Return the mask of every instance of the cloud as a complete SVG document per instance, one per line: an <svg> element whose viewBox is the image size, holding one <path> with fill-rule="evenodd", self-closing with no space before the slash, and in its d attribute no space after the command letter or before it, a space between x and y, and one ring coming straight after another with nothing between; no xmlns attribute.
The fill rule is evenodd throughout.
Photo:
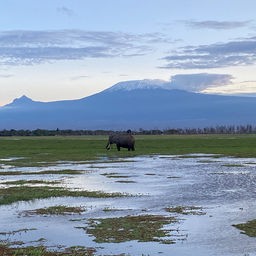
<svg viewBox="0 0 256 256"><path fill-rule="evenodd" d="M79 75L81 76L77 76L71 77L71 80L75 80L86 79L90 77L91 76L85 75Z"/></svg>
<svg viewBox="0 0 256 256"><path fill-rule="evenodd" d="M78 30L35 31L26 31L20 30L18 31L8 31L0 32L0 65L30 65L45 62L50 62L58 60L79 60L87 58L98 58L123 57L128 57L141 55L145 55L153 50L152 45L159 42L166 42L165 37L161 34L157 33L141 34L136 34L117 32L88 31Z"/></svg>
<svg viewBox="0 0 256 256"><path fill-rule="evenodd" d="M191 21L184 21L182 22L186 24L185 25L191 28L198 29L205 29L222 30L226 30L235 29L239 28L246 27L252 22L250 21L217 21L213 20L197 21L189 20Z"/></svg>
<svg viewBox="0 0 256 256"><path fill-rule="evenodd" d="M243 66L252 65L256 63L256 37L252 37L238 41L233 41L225 43L212 44L208 45L193 46L189 46L181 48L176 52L163 58L168 63L161 68L197 69L218 68L232 66Z"/></svg>
<svg viewBox="0 0 256 256"><path fill-rule="evenodd" d="M71 9L67 7L63 6L57 8L57 12L58 12L67 16L73 16L74 15L74 11Z"/></svg>
<svg viewBox="0 0 256 256"><path fill-rule="evenodd" d="M15 75L9 74L0 74L0 78L10 78L14 76Z"/></svg>
<svg viewBox="0 0 256 256"><path fill-rule="evenodd" d="M232 84L232 80L233 78L231 75L227 74L218 74L202 73L199 73L195 74L185 74L175 75L171 77L170 82L170 88L196 92L199 92L212 87L228 85L228 84Z"/></svg>

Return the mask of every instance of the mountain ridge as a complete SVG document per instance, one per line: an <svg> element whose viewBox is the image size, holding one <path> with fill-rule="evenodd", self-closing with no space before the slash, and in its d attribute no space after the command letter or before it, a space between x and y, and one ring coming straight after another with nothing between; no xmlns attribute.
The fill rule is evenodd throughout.
<svg viewBox="0 0 256 256"><path fill-rule="evenodd" d="M256 98L236 96L228 96L198 93L175 89L170 89L165 82L158 80L135 80L118 83L103 91L93 95L74 100L68 100L48 102L33 101L25 95L0 108L0 129L69 129L142 129L191 128L197 128L209 126L224 125L256 124L255 119L253 118L256 107Z"/></svg>
<svg viewBox="0 0 256 256"><path fill-rule="evenodd" d="M251 98L255 98L256 94L243 93L239 94L230 95L220 94L214 94L198 92L183 90L185 89L178 89L172 86L170 82L164 80L156 79L145 79L141 80L133 80L123 81L119 82L100 92L92 95L76 99L59 100L46 102L42 101L36 101L32 99L25 95L19 96L21 97L16 98L11 102L2 106L0 106L0 110L3 107L10 106L14 104L20 105L25 104L32 103L52 103L69 102L80 101L88 98L93 97L99 94L112 92L123 91L146 90L166 90L175 92L175 91L187 93L216 96L225 97L234 97Z"/></svg>

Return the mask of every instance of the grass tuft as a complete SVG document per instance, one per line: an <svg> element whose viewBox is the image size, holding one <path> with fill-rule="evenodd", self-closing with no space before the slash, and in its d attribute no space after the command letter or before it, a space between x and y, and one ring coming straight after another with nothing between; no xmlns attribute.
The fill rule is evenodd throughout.
<svg viewBox="0 0 256 256"><path fill-rule="evenodd" d="M192 206L177 206L175 207L169 207L165 208L165 212L166 211L170 213L175 213L185 215L203 215L206 213L204 212L203 211L202 207Z"/></svg>
<svg viewBox="0 0 256 256"><path fill-rule="evenodd" d="M173 235L170 234L171 230L163 228L165 227L163 226L178 222L174 217L169 217L158 215L141 215L139 216L128 216L116 218L94 219L89 219L89 227L84 228L88 234L92 235L95 237L94 241L98 243L117 243L135 240L141 242L151 242L170 243L174 243L174 240L169 238Z"/></svg>
<svg viewBox="0 0 256 256"><path fill-rule="evenodd" d="M238 224L232 225L235 227L239 229L240 229L242 234L245 234L251 237L256 237L256 219L254 220L252 220L245 223Z"/></svg>
<svg viewBox="0 0 256 256"><path fill-rule="evenodd" d="M21 201L28 201L38 199L42 199L54 197L87 197L100 198L121 197L128 196L127 194L119 193L107 193L99 191L77 191L69 190L65 188L61 187L39 186L34 187L32 186L20 186L18 187L0 188L0 205L5 205Z"/></svg>
<svg viewBox="0 0 256 256"><path fill-rule="evenodd" d="M34 215L67 215L76 214L80 214L85 211L85 208L80 206L81 207L70 207L62 205L56 205L58 206L54 206L45 208L41 208L33 210L26 211L22 212L27 216Z"/></svg>

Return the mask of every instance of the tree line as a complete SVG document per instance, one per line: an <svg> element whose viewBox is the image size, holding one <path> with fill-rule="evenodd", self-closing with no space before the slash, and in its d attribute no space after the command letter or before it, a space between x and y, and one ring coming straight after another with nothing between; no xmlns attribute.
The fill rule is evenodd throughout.
<svg viewBox="0 0 256 256"><path fill-rule="evenodd" d="M173 134L181 135L190 134L256 134L256 126L250 125L239 125L237 126L233 125L223 126L210 127L200 128L189 128L167 129L143 129L141 128L131 132L135 135L160 135L164 134L168 135ZM114 132L119 132L121 131L107 130L78 130L66 129L62 130L57 128L56 130L39 129L31 130L17 130L13 129L9 130L3 129L5 130L0 130L0 136L70 136L93 135L108 135Z"/></svg>

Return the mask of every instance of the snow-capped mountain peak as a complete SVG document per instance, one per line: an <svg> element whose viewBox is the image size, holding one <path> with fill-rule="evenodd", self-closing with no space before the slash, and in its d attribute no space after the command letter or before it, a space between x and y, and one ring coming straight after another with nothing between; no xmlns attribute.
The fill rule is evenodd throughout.
<svg viewBox="0 0 256 256"><path fill-rule="evenodd" d="M107 91L127 91L145 89L169 89L169 90L173 89L170 83L166 81L162 80L154 79L156 80L143 79L145 80L136 80L120 82L107 89Z"/></svg>

